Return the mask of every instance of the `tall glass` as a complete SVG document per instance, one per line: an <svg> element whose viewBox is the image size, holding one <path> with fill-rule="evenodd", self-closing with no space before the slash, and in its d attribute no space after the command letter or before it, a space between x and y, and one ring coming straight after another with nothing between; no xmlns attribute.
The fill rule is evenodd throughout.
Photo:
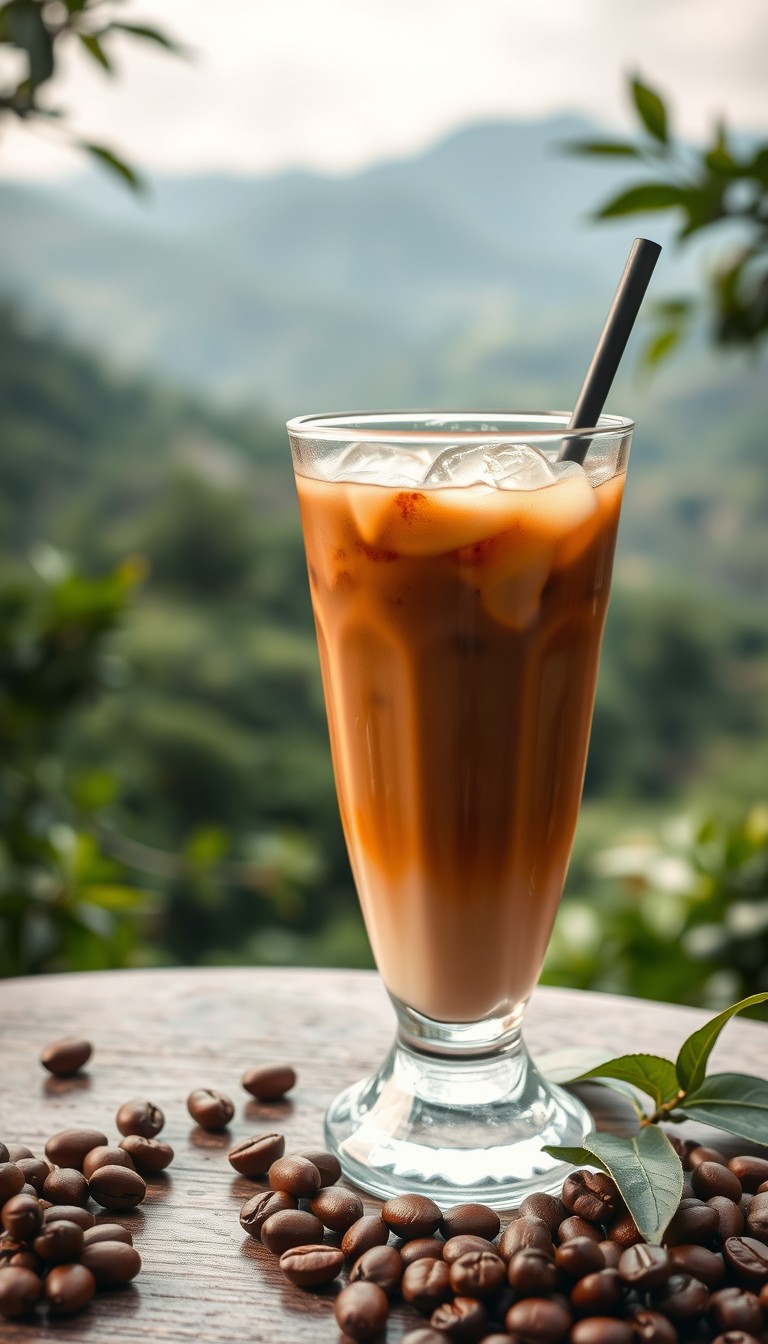
<svg viewBox="0 0 768 1344"><path fill-rule="evenodd" d="M580 1102L546 1081L531 1062L520 1034L525 1005L538 978L564 883L581 797L601 643L632 423L614 416L573 437L591 440L584 467L552 468L566 433L568 414L400 414L306 416L288 422L301 513L342 825L371 946L397 1016L397 1040L378 1072L337 1096L327 1115L327 1139L351 1181L378 1195L425 1192L444 1205L471 1200L508 1208L531 1191L559 1187L566 1168L541 1151L544 1144L578 1146L591 1123Z"/></svg>

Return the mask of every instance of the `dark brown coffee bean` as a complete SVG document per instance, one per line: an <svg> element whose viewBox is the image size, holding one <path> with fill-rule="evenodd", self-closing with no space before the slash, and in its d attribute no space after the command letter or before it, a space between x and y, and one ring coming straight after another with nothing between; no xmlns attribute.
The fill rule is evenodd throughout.
<svg viewBox="0 0 768 1344"><path fill-rule="evenodd" d="M269 1184L273 1190L282 1190L297 1197L312 1198L320 1190L321 1180L318 1170L309 1160L296 1155L278 1158L270 1167L268 1175Z"/></svg>
<svg viewBox="0 0 768 1344"><path fill-rule="evenodd" d="M587 1275L576 1283L571 1293L571 1304L575 1314L580 1317L590 1316L604 1317L622 1314L623 1296L623 1288L622 1281L616 1269L604 1269Z"/></svg>
<svg viewBox="0 0 768 1344"><path fill-rule="evenodd" d="M446 1263L450 1264L468 1251L494 1251L501 1255L501 1246L496 1246L485 1238L469 1235L452 1237L444 1243L442 1250L442 1257ZM401 1254L405 1254L406 1247L402 1247ZM553 1254L550 1241L550 1255Z"/></svg>
<svg viewBox="0 0 768 1344"><path fill-rule="evenodd" d="M485 1309L482 1303L472 1298L457 1297L451 1302L443 1303L434 1310L429 1321L433 1328L440 1330L451 1340L459 1341L463 1344L472 1344L480 1339L485 1332L487 1319Z"/></svg>
<svg viewBox="0 0 768 1344"><path fill-rule="evenodd" d="M360 1280L343 1288L334 1302L334 1310L337 1323L344 1334L355 1340L366 1341L374 1339L384 1328L389 1312L389 1303L386 1293L376 1284Z"/></svg>
<svg viewBox="0 0 768 1344"><path fill-rule="evenodd" d="M607 1238L624 1249L641 1243L645 1240L637 1227L631 1214L627 1210L616 1218L608 1230Z"/></svg>
<svg viewBox="0 0 768 1344"><path fill-rule="evenodd" d="M43 1260L51 1264L59 1264L73 1262L79 1259L84 1243L84 1232L81 1227L71 1221L61 1220L45 1224L34 1240L34 1250Z"/></svg>
<svg viewBox="0 0 768 1344"><path fill-rule="evenodd" d="M131 1232L121 1224L115 1223L102 1223L86 1230L83 1235L84 1245L90 1245L105 1241L120 1241L130 1246L134 1245Z"/></svg>
<svg viewBox="0 0 768 1344"><path fill-rule="evenodd" d="M93 1048L90 1042L77 1038L64 1038L46 1046L40 1056L40 1062L46 1070L57 1077L65 1077L70 1076L83 1068L91 1057Z"/></svg>
<svg viewBox="0 0 768 1344"><path fill-rule="evenodd" d="M20 1243L4 1234L0 1238L0 1270L10 1263L12 1257L23 1248Z"/></svg>
<svg viewBox="0 0 768 1344"><path fill-rule="evenodd" d="M320 1173L321 1179L321 1189L334 1184L340 1179L342 1174L341 1166L335 1155L324 1150L301 1150L298 1155L306 1158L314 1164Z"/></svg>
<svg viewBox="0 0 768 1344"><path fill-rule="evenodd" d="M752 1194L756 1193L761 1183L768 1180L768 1159L747 1155L732 1157L727 1164L728 1168L738 1179L743 1191Z"/></svg>
<svg viewBox="0 0 768 1344"><path fill-rule="evenodd" d="M434 1238L416 1238L411 1241L405 1242L397 1247L397 1251L404 1266L422 1258L443 1259L444 1243Z"/></svg>
<svg viewBox="0 0 768 1344"><path fill-rule="evenodd" d="M243 1230L256 1239L260 1239L262 1226L275 1213L294 1210L298 1209L298 1199L284 1192L267 1191L260 1194L255 1195L243 1204L240 1210L240 1223Z"/></svg>
<svg viewBox="0 0 768 1344"><path fill-rule="evenodd" d="M671 1322L659 1312L641 1308L630 1315L627 1322L632 1326L633 1337L637 1344L677 1344L677 1333Z"/></svg>
<svg viewBox="0 0 768 1344"><path fill-rule="evenodd" d="M116 1286L127 1283L137 1276L141 1268L141 1257L136 1249L122 1241L99 1241L85 1246L79 1261L92 1272L98 1285Z"/></svg>
<svg viewBox="0 0 768 1344"><path fill-rule="evenodd" d="M23 1316L34 1308L42 1293L42 1283L34 1272L21 1266L5 1266L0 1273L0 1316L8 1320Z"/></svg>
<svg viewBox="0 0 768 1344"><path fill-rule="evenodd" d="M759 1344L759 1340L753 1335L742 1331L729 1331L716 1337L712 1344Z"/></svg>
<svg viewBox="0 0 768 1344"><path fill-rule="evenodd" d="M50 1172L43 1185L43 1192L45 1197L54 1204L76 1205L80 1204L85 1205L88 1198L88 1183L82 1172L73 1168L57 1167Z"/></svg>
<svg viewBox="0 0 768 1344"><path fill-rule="evenodd" d="M717 1236L719 1221L717 1211L699 1200L682 1200L663 1237L664 1246L685 1245L690 1244L711 1245Z"/></svg>
<svg viewBox="0 0 768 1344"><path fill-rule="evenodd" d="M437 1306L451 1297L452 1291L449 1268L444 1261L427 1258L419 1260L405 1267L401 1283L401 1292L405 1301L424 1314L430 1314Z"/></svg>
<svg viewBox="0 0 768 1344"><path fill-rule="evenodd" d="M0 1213L3 1226L9 1235L19 1241L31 1240L38 1232L42 1224L43 1214L36 1194L19 1193L5 1202Z"/></svg>
<svg viewBox="0 0 768 1344"><path fill-rule="evenodd" d="M555 1262L559 1270L571 1279L579 1279L589 1273L597 1272L605 1267L602 1251L597 1243L592 1238L576 1238L563 1244L555 1250Z"/></svg>
<svg viewBox="0 0 768 1344"><path fill-rule="evenodd" d="M726 1269L722 1256L707 1248L696 1245L670 1247L670 1255L675 1267L674 1272L688 1274L700 1280L712 1291L722 1287L725 1281Z"/></svg>
<svg viewBox="0 0 768 1344"><path fill-rule="evenodd" d="M51 1169L49 1163L43 1158L20 1159L17 1164L23 1175L26 1183L31 1185L37 1194L41 1195L44 1182Z"/></svg>
<svg viewBox="0 0 768 1344"><path fill-rule="evenodd" d="M758 1240L768 1243L768 1193L758 1193L753 1196L746 1219L747 1233Z"/></svg>
<svg viewBox="0 0 768 1344"><path fill-rule="evenodd" d="M82 1170L86 1179L90 1179L94 1172L100 1167L107 1166L123 1166L131 1169L135 1169L133 1161L129 1153L121 1148L106 1146L100 1146L87 1153L84 1159Z"/></svg>
<svg viewBox="0 0 768 1344"><path fill-rule="evenodd" d="M136 1170L144 1176L153 1175L167 1168L174 1159L174 1150L167 1142L156 1139L148 1139L138 1135L128 1135L121 1142L119 1147L130 1156Z"/></svg>
<svg viewBox="0 0 768 1344"><path fill-rule="evenodd" d="M45 1273L45 1265L41 1258L31 1249L22 1249L15 1252L8 1261L8 1265L12 1267L28 1269L40 1277Z"/></svg>
<svg viewBox="0 0 768 1344"><path fill-rule="evenodd" d="M61 1220L72 1222L84 1229L92 1228L95 1223L95 1217L89 1210L80 1206L70 1205L51 1205L44 1213L44 1225Z"/></svg>
<svg viewBox="0 0 768 1344"><path fill-rule="evenodd" d="M23 1158L31 1158L37 1156L27 1146L18 1144L3 1145L8 1154L7 1162L15 1163Z"/></svg>
<svg viewBox="0 0 768 1344"><path fill-rule="evenodd" d="M733 1236L739 1236L744 1232L745 1219L739 1205L721 1196L715 1196L706 1201L708 1206L715 1209L719 1219L718 1234L721 1243Z"/></svg>
<svg viewBox="0 0 768 1344"><path fill-rule="evenodd" d="M337 1186L330 1186L319 1190L310 1203L311 1210L329 1230L340 1234L345 1232L364 1215L364 1207L361 1199L353 1191Z"/></svg>
<svg viewBox="0 0 768 1344"><path fill-rule="evenodd" d="M768 1314L768 1282L761 1287L758 1295L762 1310Z"/></svg>
<svg viewBox="0 0 768 1344"><path fill-rule="evenodd" d="M643 1291L656 1289L666 1283L673 1271L671 1256L664 1248L654 1245L639 1244L623 1250L618 1265L618 1273L624 1282Z"/></svg>
<svg viewBox="0 0 768 1344"><path fill-rule="evenodd" d="M622 1207L622 1201L614 1181L604 1172L592 1172L585 1170L579 1170L567 1176L563 1185L562 1200L569 1212L592 1223L606 1223L611 1222Z"/></svg>
<svg viewBox="0 0 768 1344"><path fill-rule="evenodd" d="M235 1109L231 1099L223 1093L215 1089L198 1088L191 1092L187 1099L187 1108L191 1116L202 1128L214 1132L225 1129L233 1118Z"/></svg>
<svg viewBox="0 0 768 1344"><path fill-rule="evenodd" d="M437 1230L442 1217L440 1209L430 1198L418 1195L402 1195L389 1200L382 1206L381 1215L386 1225L400 1237L406 1240L418 1237L430 1236Z"/></svg>
<svg viewBox="0 0 768 1344"><path fill-rule="evenodd" d="M20 1192L19 1193L24 1195L31 1196L37 1199L37 1192L35 1188L32 1184L25 1182Z"/></svg>
<svg viewBox="0 0 768 1344"><path fill-rule="evenodd" d="M710 1315L715 1329L719 1331L739 1330L758 1335L762 1328L763 1318L759 1299L753 1292L733 1287L723 1289L713 1294L710 1300Z"/></svg>
<svg viewBox="0 0 768 1344"><path fill-rule="evenodd" d="M372 1247L386 1244L389 1236L389 1230L379 1213L362 1217L345 1232L342 1238L341 1247L346 1259L356 1260L366 1251Z"/></svg>
<svg viewBox="0 0 768 1344"><path fill-rule="evenodd" d="M163 1128L165 1121L164 1114L160 1108L150 1101L142 1098L134 1098L123 1103L119 1108L116 1115L116 1124L120 1133L125 1136L135 1134L145 1138L154 1138Z"/></svg>
<svg viewBox="0 0 768 1344"><path fill-rule="evenodd" d="M526 1197L521 1204L519 1212L521 1217L535 1217L545 1222L553 1234L561 1223L568 1217L568 1211L561 1199L546 1193L535 1193Z"/></svg>
<svg viewBox="0 0 768 1344"><path fill-rule="evenodd" d="M571 1314L563 1305L548 1298L528 1298L514 1304L506 1313L505 1322L506 1328L524 1344L556 1344L565 1337L571 1326Z"/></svg>
<svg viewBox="0 0 768 1344"><path fill-rule="evenodd" d="M598 1243L603 1255L606 1268L618 1268L623 1249L618 1243L608 1240L604 1240Z"/></svg>
<svg viewBox="0 0 768 1344"><path fill-rule="evenodd" d="M439 1229L446 1240L459 1235L475 1235L493 1241L500 1231L500 1220L495 1211L482 1204L470 1203L453 1207L442 1215Z"/></svg>
<svg viewBox="0 0 768 1344"><path fill-rule="evenodd" d="M768 1280L768 1247L750 1236L749 1237L729 1238L725 1243L723 1249L724 1258L738 1284L750 1289L760 1289Z"/></svg>
<svg viewBox="0 0 768 1344"><path fill-rule="evenodd" d="M713 1161L705 1161L696 1166L693 1171L691 1181L695 1195L699 1198L706 1201L714 1196L724 1196L737 1204L743 1192L739 1180L727 1166Z"/></svg>
<svg viewBox="0 0 768 1344"><path fill-rule="evenodd" d="M405 1335L401 1337L400 1344L445 1344L446 1339L446 1335L441 1331L436 1330L429 1326L422 1326L410 1331ZM488 1337L486 1337L483 1344L488 1344ZM505 1336L505 1340L509 1338Z"/></svg>
<svg viewBox="0 0 768 1344"><path fill-rule="evenodd" d="M673 1274L667 1282L654 1295L654 1305L673 1322L686 1322L701 1317L709 1306L709 1291L701 1281L687 1274Z"/></svg>
<svg viewBox="0 0 768 1344"><path fill-rule="evenodd" d="M495 1252L471 1251L452 1262L449 1268L450 1285L454 1293L459 1296L484 1299L494 1294L506 1279L506 1267L503 1261Z"/></svg>
<svg viewBox="0 0 768 1344"><path fill-rule="evenodd" d="M46 1277L44 1285L45 1295L51 1310L57 1314L72 1314L84 1308L90 1301L95 1291L96 1283L93 1273L82 1264L72 1263L55 1266Z"/></svg>
<svg viewBox="0 0 768 1344"><path fill-rule="evenodd" d="M727 1160L725 1156L721 1151L711 1147L696 1145L688 1151L685 1165L691 1173L698 1166L705 1162L714 1162L721 1165L727 1165Z"/></svg>
<svg viewBox="0 0 768 1344"><path fill-rule="evenodd" d="M0 1163L4 1164L11 1160L8 1147L0 1141Z"/></svg>
<svg viewBox="0 0 768 1344"><path fill-rule="evenodd" d="M279 1257L287 1250L303 1245L320 1244L323 1240L323 1226L313 1214L299 1210L285 1210L272 1213L263 1223L261 1229L261 1239L263 1243L272 1254Z"/></svg>
<svg viewBox="0 0 768 1344"><path fill-rule="evenodd" d="M394 1247L381 1245L370 1248L354 1263L349 1275L349 1282L363 1280L376 1283L391 1299L399 1289L405 1268L402 1257Z"/></svg>
<svg viewBox="0 0 768 1344"><path fill-rule="evenodd" d="M244 1089L260 1101L279 1100L295 1086L297 1079L295 1071L291 1066L282 1064L265 1064L247 1069L242 1075L241 1082Z"/></svg>
<svg viewBox="0 0 768 1344"><path fill-rule="evenodd" d="M113 1210L130 1209L142 1202L146 1194L146 1183L139 1173L129 1168L117 1166L103 1166L95 1171L89 1182L89 1191L94 1200L103 1207Z"/></svg>
<svg viewBox="0 0 768 1344"><path fill-rule="evenodd" d="M495 1332L491 1334L486 1334L482 1336L482 1344L514 1344L513 1337L506 1333Z"/></svg>
<svg viewBox="0 0 768 1344"><path fill-rule="evenodd" d="M279 1259L280 1267L286 1278L297 1287L307 1288L318 1287L331 1282L338 1277L344 1264L344 1259L341 1249L321 1244L295 1247L284 1252Z"/></svg>
<svg viewBox="0 0 768 1344"><path fill-rule="evenodd" d="M0 1163L0 1205L4 1204L7 1200L21 1192L25 1182L24 1173L12 1162Z"/></svg>
<svg viewBox="0 0 768 1344"><path fill-rule="evenodd" d="M504 1260L509 1261L515 1252L526 1247L531 1247L552 1253L553 1249L552 1234L546 1223L542 1219L526 1216L512 1221L507 1225L498 1244L498 1250Z"/></svg>
<svg viewBox="0 0 768 1344"><path fill-rule="evenodd" d="M603 1239L603 1233L597 1225L577 1215L571 1215L560 1224L557 1231L557 1235L561 1244L573 1239L587 1237L597 1242Z"/></svg>
<svg viewBox="0 0 768 1344"><path fill-rule="evenodd" d="M612 1317L595 1315L589 1318L583 1319L575 1323L571 1331L570 1338L571 1344L632 1344L634 1339L632 1326L627 1322L618 1320Z"/></svg>
<svg viewBox="0 0 768 1344"><path fill-rule="evenodd" d="M531 1247L518 1250L510 1260L507 1267L507 1282L521 1296L540 1297L554 1291L558 1282L559 1273L554 1260L549 1253Z"/></svg>
<svg viewBox="0 0 768 1344"><path fill-rule="evenodd" d="M230 1164L239 1174L249 1177L264 1176L274 1161L283 1156L285 1149L284 1135L274 1132L254 1136L241 1141L230 1150L228 1157Z"/></svg>
<svg viewBox="0 0 768 1344"><path fill-rule="evenodd" d="M83 1161L87 1153L97 1146L107 1146L108 1142L106 1135L96 1129L68 1129L51 1136L45 1146L45 1156L56 1166L81 1170Z"/></svg>

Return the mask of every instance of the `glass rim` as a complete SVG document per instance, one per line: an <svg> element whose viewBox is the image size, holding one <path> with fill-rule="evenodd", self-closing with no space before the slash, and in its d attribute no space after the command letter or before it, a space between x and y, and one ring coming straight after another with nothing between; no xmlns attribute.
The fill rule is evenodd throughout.
<svg viewBox="0 0 768 1344"><path fill-rule="evenodd" d="M420 442L424 441L453 443L458 441L465 443L505 442L516 439L522 442L559 441L625 435L634 430L636 424L630 418L616 415L600 415L597 425L568 431L571 411L495 411L407 410L395 411L333 412L297 416L287 421L287 431L291 437L312 440L322 439L339 441L382 440L392 443ZM467 429L443 423L449 421L474 423L478 421L509 422L509 427ZM405 419L423 423L407 428L397 428ZM522 427L536 421L548 422L546 428Z"/></svg>

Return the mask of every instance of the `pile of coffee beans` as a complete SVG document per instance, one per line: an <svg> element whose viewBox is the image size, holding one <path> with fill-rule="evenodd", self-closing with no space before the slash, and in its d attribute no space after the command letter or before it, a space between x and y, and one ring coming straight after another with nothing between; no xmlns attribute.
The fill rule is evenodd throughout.
<svg viewBox="0 0 768 1344"><path fill-rule="evenodd" d="M429 1321L403 1335L402 1344L606 1344L675 1344L680 1339L701 1344L766 1344L768 1340L768 1160L746 1155L727 1160L719 1151L687 1143L677 1144L687 1175L680 1205L661 1246L645 1244L611 1178L601 1172L575 1171L565 1179L560 1196L531 1194L502 1233L498 1214L482 1204L465 1204L443 1213L431 1199L413 1193L389 1200L378 1213L366 1215L358 1195L336 1184L341 1175L338 1161L329 1153L304 1151L285 1157L283 1135L271 1133L253 1137L231 1150L230 1161L237 1171L265 1177L270 1187L254 1195L240 1209L240 1225L276 1257L287 1280L301 1290L323 1288L347 1272L347 1282L334 1299L335 1318L346 1340L373 1341L384 1331L392 1301L403 1300Z"/></svg>

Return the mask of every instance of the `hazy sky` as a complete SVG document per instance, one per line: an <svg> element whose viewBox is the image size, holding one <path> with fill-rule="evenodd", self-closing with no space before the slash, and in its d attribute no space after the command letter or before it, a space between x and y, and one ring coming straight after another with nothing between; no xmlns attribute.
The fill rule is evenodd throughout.
<svg viewBox="0 0 768 1344"><path fill-rule="evenodd" d="M635 69L672 98L676 122L687 135L702 135L720 112L733 123L756 131L768 129L765 69L768 52L768 4L763 0L475 0L128 0L119 6L121 18L157 22L196 50L190 63L119 40L119 79L113 82L77 50L67 60L65 76L51 92L50 101L71 110L79 133L115 146L146 170L194 171L214 168L250 172L301 164L336 171L416 150L457 125L484 117L531 117L559 110L582 110L615 127L627 122L625 74ZM47 176L80 168L80 159L59 147L55 131L32 133L11 127L0 138L0 175Z"/></svg>

